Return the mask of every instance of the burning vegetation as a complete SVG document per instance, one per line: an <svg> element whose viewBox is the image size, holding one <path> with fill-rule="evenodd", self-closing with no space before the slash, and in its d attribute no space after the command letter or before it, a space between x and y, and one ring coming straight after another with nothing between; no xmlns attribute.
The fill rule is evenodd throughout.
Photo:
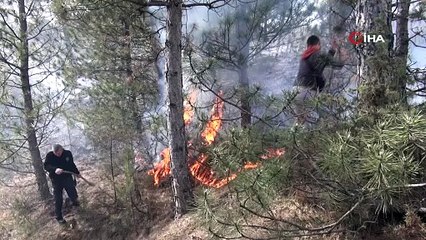
<svg viewBox="0 0 426 240"><path fill-rule="evenodd" d="M218 177L211 168L208 163L209 158L207 154L201 152L197 157L189 156L187 157L193 161L189 161L189 168L191 176L204 186L216 188L221 188L237 177L240 171L254 169L259 167L260 163L247 162L246 164L235 173L228 173L226 177ZM219 94L215 101L210 114L210 118L201 134L201 138L203 146L211 146L216 140L223 123L223 117L224 103ZM148 171L149 175L153 176L154 180L154 185L158 186L162 181L168 178L171 174L171 170L170 166L171 160L170 147L166 148L160 153L161 161L154 166L154 168ZM189 100L185 104L184 122L187 127L192 121L194 114L193 104L196 100L196 94L194 92L190 94ZM264 160L270 159L276 157L282 156L285 151L283 148L273 149L271 148L266 150L266 153L260 156L259 159Z"/></svg>

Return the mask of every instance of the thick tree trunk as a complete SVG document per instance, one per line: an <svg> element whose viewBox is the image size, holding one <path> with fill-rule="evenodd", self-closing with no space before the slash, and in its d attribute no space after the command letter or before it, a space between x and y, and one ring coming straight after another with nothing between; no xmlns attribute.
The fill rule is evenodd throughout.
<svg viewBox="0 0 426 240"><path fill-rule="evenodd" d="M328 0L328 5L330 9L330 13L328 19L329 37L321 39L322 49L328 52L329 46L335 41L338 45L337 51L335 57L337 61L347 64L347 58L343 57L353 46L348 44L347 36L349 28L348 19L352 12L352 8L347 2L339 0ZM325 79L326 84L323 93L329 94L336 98L345 98L345 92L343 89L347 88L350 83L350 77L355 70L355 69L348 70L349 66L347 65L344 68L336 70L330 66L326 67L323 74ZM331 126L339 123L342 118L344 118L344 114L340 105L333 102L326 101L321 103L326 111L317 111L322 122L327 123L327 125Z"/></svg>
<svg viewBox="0 0 426 240"><path fill-rule="evenodd" d="M170 0L169 5L167 9L169 18L167 23L168 33L168 39L166 45L168 48L168 67L166 75L168 86L169 114L168 119L169 145L171 148L171 159L172 185L174 197L175 209L175 217L179 217L187 211L187 204L192 197L192 192L187 160L187 153L186 145L185 128L183 116L183 96L182 89L183 85L182 80L182 59L181 55L182 23L182 0Z"/></svg>
<svg viewBox="0 0 426 240"><path fill-rule="evenodd" d="M410 4L411 0L401 0L398 5L399 11L398 11L396 31L396 48L395 55L399 70L398 69L397 81L394 81L398 84L395 86L400 93L401 102L406 105L408 102L406 90L407 78L406 70L409 48L409 42L408 21Z"/></svg>
<svg viewBox="0 0 426 240"><path fill-rule="evenodd" d="M19 18L20 30L21 50L19 54L20 62L20 73L21 87L24 98L25 120L26 126L26 132L32 163L34 169L39 193L42 199L46 199L50 197L50 194L45 173L43 167L42 159L38 145L38 142L34 125L34 112L30 81L29 80L29 50L27 32L28 34L25 6L25 0L19 0Z"/></svg>
<svg viewBox="0 0 426 240"><path fill-rule="evenodd" d="M393 39L390 16L388 14L392 11L389 11L392 1L390 0L359 0L358 6L357 26L360 28L359 31L371 35L382 35L385 39L385 43L380 42L376 43L371 42L362 44L358 48L360 55L360 73L361 77L360 90L359 109L361 113L374 114L378 109L395 103L399 100L398 95L391 86L395 78L395 63L391 56L391 52L393 47Z"/></svg>
<svg viewBox="0 0 426 240"><path fill-rule="evenodd" d="M248 8L246 3L240 3L237 15L237 46L239 50L238 55L238 62L239 70L238 68L239 79L239 83L241 91L240 99L241 103L241 127L248 127L251 123L251 116L250 95L249 88L250 84L248 74L248 59L250 51L250 40L247 35L249 31L246 19L247 19L247 12Z"/></svg>
<svg viewBox="0 0 426 240"><path fill-rule="evenodd" d="M326 44L331 44L334 40L339 46L338 51L336 55L337 60L342 60L342 51L347 52L346 49L354 47L347 44L347 39L348 31L349 27L347 23L349 17L352 12L352 8L347 2L339 0L327 0L330 7L330 13L328 18L329 30L330 34L329 39L320 39L325 49ZM325 92L335 95L337 94L341 94L341 90L348 85L348 76L345 76L344 71L340 69L336 71L331 67L327 67L324 72L326 83Z"/></svg>

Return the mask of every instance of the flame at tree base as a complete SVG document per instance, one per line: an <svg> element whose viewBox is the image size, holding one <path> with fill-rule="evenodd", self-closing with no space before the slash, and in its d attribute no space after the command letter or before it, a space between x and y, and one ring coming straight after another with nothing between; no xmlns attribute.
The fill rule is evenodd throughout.
<svg viewBox="0 0 426 240"><path fill-rule="evenodd" d="M193 164L189 166L189 171L192 177L200 183L205 186L215 188L220 188L226 185L233 180L237 178L238 174L239 173L245 170L249 170L258 168L262 163L258 163L248 162L239 170L235 173L230 173L227 177L221 178L217 178L213 170L207 165L208 156L202 152L197 159ZM154 169L147 172L154 177L154 185L157 186L165 179L171 176L170 163L170 150L171 149L167 148L162 151L161 155L164 159L162 161L155 165ZM267 149L267 153L259 157L264 160L282 156L286 151L282 148L277 149Z"/></svg>
<svg viewBox="0 0 426 240"><path fill-rule="evenodd" d="M227 177L221 178L217 178L212 169L207 165L208 156L203 153L201 153L193 164L189 166L189 171L193 178L195 179L203 185L215 188L221 188L236 178L238 173L244 170L254 169L260 166L260 163L247 162L242 168L235 173L231 173ZM215 140L222 125L223 109L224 103L221 99L221 95L215 99L215 103L212 110L210 119L207 123L204 130L201 134L201 137L205 146L211 145ZM159 163L155 165L153 169L149 170L148 174L153 176L154 180L154 185L158 187L159 183L171 175L170 162L171 164L171 155L170 148L167 148L162 151L160 155L162 159ZM186 126L191 122L194 112L191 106L195 100L195 96L192 92L189 102L185 107L184 112L184 121ZM286 152L282 149L267 149L266 154L259 157L263 160L281 156Z"/></svg>
<svg viewBox="0 0 426 240"><path fill-rule="evenodd" d="M232 174L229 176L223 179L219 179L214 176L215 175L211 168L206 164L208 157L204 154L200 154L200 155L196 163L191 166L190 167L190 172L193 177L202 184L209 187L219 188L227 184L231 181L234 180L237 176L236 174Z"/></svg>
<svg viewBox="0 0 426 240"><path fill-rule="evenodd" d="M165 148L160 154L162 161L161 161L154 166L154 168L148 171L148 174L153 176L154 178L154 185L157 186L159 185L161 181L171 175L171 170L170 165L171 161L170 148Z"/></svg>

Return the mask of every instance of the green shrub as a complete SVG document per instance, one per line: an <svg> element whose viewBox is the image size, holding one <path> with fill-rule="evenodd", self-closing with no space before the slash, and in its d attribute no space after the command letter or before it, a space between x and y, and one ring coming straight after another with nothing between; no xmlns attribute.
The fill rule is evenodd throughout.
<svg viewBox="0 0 426 240"><path fill-rule="evenodd" d="M289 184L290 168L290 160L285 158L286 154L265 160L260 157L269 149L283 148L285 142L290 141L289 135L288 131L261 132L254 129L232 129L226 134L222 135L222 139L215 145L208 149L210 158L209 162L214 170L220 176L225 177L235 173L239 176L224 187L227 194L220 196L221 192L209 189L198 192L197 197L200 215L209 228L212 233L217 236L240 236L238 225L244 227L248 222L259 218L257 215L267 214L272 203L276 198ZM243 165L248 162L257 163L261 164L256 168L249 170L243 170Z"/></svg>
<svg viewBox="0 0 426 240"><path fill-rule="evenodd" d="M411 111L410 112L392 113L385 114L377 123L371 126L367 125L338 132L330 136L323 138L323 149L320 165L322 171L333 180L340 183L343 188L350 189L353 194L365 196L376 205L378 211L386 213L389 208L400 209L405 203L404 199L411 190L407 185L421 181L423 177L422 164L424 157L423 153L426 146L426 120L421 112Z"/></svg>
<svg viewBox="0 0 426 240"><path fill-rule="evenodd" d="M30 236L37 231L40 226L39 222L34 217L35 206L34 204L35 200L30 196L22 196L16 198L12 204L12 210L13 216L17 226L16 230L21 234L25 236Z"/></svg>

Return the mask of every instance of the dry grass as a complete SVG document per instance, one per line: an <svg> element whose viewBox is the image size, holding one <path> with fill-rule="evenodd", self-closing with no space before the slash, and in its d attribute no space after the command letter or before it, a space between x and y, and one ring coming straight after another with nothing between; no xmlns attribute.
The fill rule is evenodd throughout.
<svg viewBox="0 0 426 240"><path fill-rule="evenodd" d="M62 239L74 240L93 239L186 239L185 232L192 228L194 232L198 231L193 223L193 218L188 215L178 221L173 221L171 207L171 199L170 189L166 186L159 188L154 187L152 178L144 173L138 173L137 178L139 192L142 198L138 207L142 212L126 210L122 203L115 202L113 188L111 183L104 174L90 168L82 168L81 173L90 181L96 183L96 186L91 186L83 181L79 181L77 188L82 206L78 209L64 207L64 217L69 223L74 222L74 228L59 226L54 217L54 208L53 201L46 203L37 200L36 186L32 186L14 189L3 186L0 187L0 239L16 240L37 239L51 240ZM14 181L23 185L35 182L32 176L19 176ZM120 191L123 187L124 177L120 175L115 178Z"/></svg>
<svg viewBox="0 0 426 240"><path fill-rule="evenodd" d="M83 181L79 181L77 187L82 205L80 209L74 209L64 206L64 218L69 222L77 222L73 229L61 226L56 221L54 217L54 205L53 200L46 203L39 201L37 197L36 186L17 188L12 189L4 186L0 187L0 194L5 197L1 198L1 206L5 206L0 211L0 239L73 239L124 239L122 230L117 228L119 222L119 209L114 207L114 201L111 197L112 191L108 183L101 180L101 176L95 170L86 168L82 170L82 174L97 185L92 187ZM20 176L14 181L24 185L35 181L33 177Z"/></svg>
<svg viewBox="0 0 426 240"><path fill-rule="evenodd" d="M144 239L149 240L165 240L163 239L172 240L191 239L193 240L208 239L209 235L207 231L199 224L198 219L196 215L192 213L186 215L180 219L175 221L171 221L164 224L159 224L152 229L152 233L148 236L137 238L140 240Z"/></svg>
<svg viewBox="0 0 426 240"><path fill-rule="evenodd" d="M138 190L142 198L142 204L137 206L144 212L133 211L133 215L126 210L125 206L114 201L113 187L104 175L93 169L82 169L82 174L92 182L96 183L96 186L90 186L81 180L77 186L82 203L80 210L73 209L66 211L64 216L69 222L74 220L74 229L64 228L56 223L53 212L53 202L47 203L38 201L35 186L15 189L0 186L0 239L22 240L31 239L42 239L47 240L66 239L71 240L100 239L173 240L184 240L189 239L196 240L213 238L204 223L194 211L175 221L172 217L171 199L171 192L167 184L159 188L153 186L151 177L142 172L137 175ZM337 213L323 208L309 201L304 200L302 194L296 193L290 196L277 199L271 206L272 213L277 218L303 224L308 227L317 227L331 223L339 217ZM426 228L418 219L411 217L410 224L388 229L385 236L369 236L363 239L424 239ZM296 238L292 239L325 239L334 240L351 238L342 234L336 234ZM249 219L250 224L271 227L277 224L263 218L254 216ZM231 196L226 188L215 190L215 198L227 202ZM254 238L266 237L269 233L250 229L246 231ZM22 185L34 181L31 177L21 177L15 180ZM117 176L118 188L124 180L123 176ZM232 203L226 203L221 207L232 207Z"/></svg>
<svg viewBox="0 0 426 240"><path fill-rule="evenodd" d="M250 239L267 239L274 236L276 240L287 235L289 236L306 234L308 235L315 232L303 231L286 232L286 231L298 229L297 227L291 226L290 222L310 229L321 227L334 222L334 213L318 207L319 206L298 201L298 199L293 196L284 197L274 202L268 207L269 213L258 211L259 215L248 215L244 220L244 224L256 227L249 227L241 228L245 235L250 237ZM345 239L343 235L339 233L331 233L331 234L307 236L295 237L289 237L292 239L325 239L330 240ZM284 235L280 237L284 232Z"/></svg>

